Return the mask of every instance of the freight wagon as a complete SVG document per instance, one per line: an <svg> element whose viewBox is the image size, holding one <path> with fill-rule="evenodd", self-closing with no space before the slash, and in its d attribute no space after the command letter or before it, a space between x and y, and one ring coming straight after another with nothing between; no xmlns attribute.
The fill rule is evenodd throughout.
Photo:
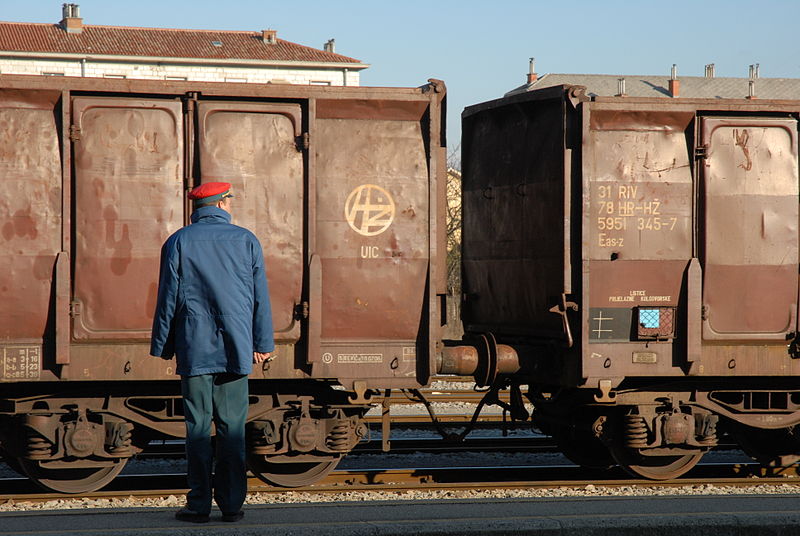
<svg viewBox="0 0 800 536"><path fill-rule="evenodd" d="M0 77L0 441L5 460L45 488L66 492L83 492L105 486L151 439L184 435L182 407L173 362L148 357L150 329L156 297L159 257L162 241L190 220L186 191L204 181L231 181L235 192L234 223L251 229L264 244L275 329L277 359L252 372L247 448L250 470L269 482L290 486L306 484L326 474L368 431L362 419L374 390L425 386L436 363L444 282L440 237L445 171L444 84L434 80L420 88L350 88L9 76Z"/></svg>
<svg viewBox="0 0 800 536"><path fill-rule="evenodd" d="M527 397L536 407L534 418L539 427L555 436L565 453L582 465L604 467L617 463L636 475L658 479L674 478L690 470L727 430L751 454L764 463L783 464L798 460L800 441L793 428L800 422L800 353L798 349L798 126L800 100L601 97L587 94L583 86L559 86L525 92L467 108L463 114L463 322L475 344L452 343L450 371L466 372L477 362L476 377L485 384L528 385ZM502 362L511 363L510 374L497 369Z"/></svg>

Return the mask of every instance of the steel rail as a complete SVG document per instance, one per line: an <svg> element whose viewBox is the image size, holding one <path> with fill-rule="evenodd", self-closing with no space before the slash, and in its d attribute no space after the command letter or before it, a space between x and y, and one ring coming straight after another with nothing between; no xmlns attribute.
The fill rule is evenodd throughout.
<svg viewBox="0 0 800 536"><path fill-rule="evenodd" d="M668 481L654 481L631 478L618 469L606 472L590 471L574 466L456 467L439 467L399 469L336 470L316 485L289 489L272 487L251 476L248 481L249 493L280 495L288 492L333 494L356 491L390 491L528 489L566 488L580 490L590 485L608 488L630 487L634 489L667 488L708 485L718 486L749 487L756 485L800 485L796 467L789 468L782 474L763 476L763 469L757 464L702 464L693 469L688 476ZM41 493L30 489L33 485L25 479L0 479L0 504L8 501L38 503L57 500L80 499L96 499L159 498L186 494L185 474L165 475L130 475L118 477L106 490L74 496L50 493ZM17 489L13 494L8 489Z"/></svg>

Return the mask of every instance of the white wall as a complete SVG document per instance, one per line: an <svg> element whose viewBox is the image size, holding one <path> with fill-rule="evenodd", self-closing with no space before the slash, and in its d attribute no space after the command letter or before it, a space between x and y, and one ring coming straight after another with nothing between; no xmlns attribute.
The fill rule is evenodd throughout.
<svg viewBox="0 0 800 536"><path fill-rule="evenodd" d="M238 81L252 83L265 83L270 82L281 83L304 84L318 83L341 86L345 81L345 73L343 69L297 69L262 67L250 67L156 64L113 62L95 62L87 61L84 68L85 77L123 77L137 79L164 80L169 78L186 79L190 81ZM81 61L24 59L6 58L0 60L0 74L39 74L58 73L67 76L82 76ZM359 71L348 70L346 74L346 86L358 86L360 82Z"/></svg>

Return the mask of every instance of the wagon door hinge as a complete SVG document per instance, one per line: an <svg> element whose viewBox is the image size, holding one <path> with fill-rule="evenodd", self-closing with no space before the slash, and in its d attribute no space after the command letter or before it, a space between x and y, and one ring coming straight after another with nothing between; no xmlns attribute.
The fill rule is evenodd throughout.
<svg viewBox="0 0 800 536"><path fill-rule="evenodd" d="M81 128L76 125L71 125L69 131L69 139L73 142L75 142L80 141L81 137Z"/></svg>
<svg viewBox="0 0 800 536"><path fill-rule="evenodd" d="M296 142L297 150L300 151L304 150L308 150L310 146L310 135L308 132L304 132L301 136L298 137Z"/></svg>
<svg viewBox="0 0 800 536"><path fill-rule="evenodd" d="M702 146L697 146L695 149L695 159L706 159L708 156L708 145L700 145Z"/></svg>
<svg viewBox="0 0 800 536"><path fill-rule="evenodd" d="M307 319L309 316L309 304L306 300L301 303L295 305L294 314L295 319L298 320Z"/></svg>
<svg viewBox="0 0 800 536"><path fill-rule="evenodd" d="M71 303L70 301L70 307L69 309L70 317L75 317L81 315L82 310L82 306L81 302L76 301L72 301Z"/></svg>

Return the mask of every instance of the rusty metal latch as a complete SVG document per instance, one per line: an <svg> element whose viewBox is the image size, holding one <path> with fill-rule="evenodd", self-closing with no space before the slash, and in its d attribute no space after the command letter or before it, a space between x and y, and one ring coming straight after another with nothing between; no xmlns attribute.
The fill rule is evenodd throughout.
<svg viewBox="0 0 800 536"><path fill-rule="evenodd" d="M81 137L81 128L74 124L70 126L69 133L69 139L73 142L75 142L80 141Z"/></svg>
<svg viewBox="0 0 800 536"><path fill-rule="evenodd" d="M82 306L81 302L77 301L71 301L70 304L69 311L70 317L75 317L81 315L82 310Z"/></svg>
<svg viewBox="0 0 800 536"><path fill-rule="evenodd" d="M381 405L382 413L381 427L382 439L382 452L390 452L391 417L390 415L391 399L391 389L385 389L384 398Z"/></svg>
<svg viewBox="0 0 800 536"><path fill-rule="evenodd" d="M549 309L549 312L560 314L562 318L563 327L567 340L567 347L571 348L574 343L567 315L567 310L570 309L574 311L578 311L579 307L577 303L571 301L567 301L566 294L562 293L561 296L561 302L557 305Z"/></svg>

